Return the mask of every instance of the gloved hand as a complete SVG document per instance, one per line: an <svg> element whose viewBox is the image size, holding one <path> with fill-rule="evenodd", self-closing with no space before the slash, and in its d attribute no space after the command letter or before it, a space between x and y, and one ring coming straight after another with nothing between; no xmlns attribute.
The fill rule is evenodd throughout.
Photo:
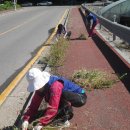
<svg viewBox="0 0 130 130"><path fill-rule="evenodd" d="M29 123L28 121L24 121L22 124L22 130L27 130Z"/></svg>
<svg viewBox="0 0 130 130"><path fill-rule="evenodd" d="M34 127L33 130L41 130L43 126L38 125Z"/></svg>

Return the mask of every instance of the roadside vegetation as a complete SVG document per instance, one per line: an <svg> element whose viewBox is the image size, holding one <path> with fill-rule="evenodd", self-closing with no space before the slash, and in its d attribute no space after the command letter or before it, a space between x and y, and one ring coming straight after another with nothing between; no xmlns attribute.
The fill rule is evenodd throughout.
<svg viewBox="0 0 130 130"><path fill-rule="evenodd" d="M1 4L0 5L0 11L10 10L14 9L14 5L13 2L9 1L5 1ZM16 7L19 8L20 8L20 5L17 4Z"/></svg>
<svg viewBox="0 0 130 130"><path fill-rule="evenodd" d="M127 76L127 73L126 73L119 77L113 75L108 72L103 71L99 70L91 70L81 69L76 71L70 76L70 80L75 83L81 86L87 90L90 91L94 89L100 89L109 88L113 86L114 84L118 82L126 76ZM50 49L49 53L46 57L42 57L39 61L39 63L46 64L51 68L51 72L54 74L62 76L62 74L58 71L58 67L63 66L65 58L67 47L68 49L69 41L63 38L60 38L59 40L53 43ZM83 38L84 40L84 37Z"/></svg>
<svg viewBox="0 0 130 130"><path fill-rule="evenodd" d="M118 82L122 79L128 74L126 73L119 77L116 77L109 73L104 71L98 70L91 70L81 69L83 70L79 70L75 72L74 73L71 78L72 81L79 85L83 87L87 90L89 91L95 89L100 89L113 87L111 86Z"/></svg>
<svg viewBox="0 0 130 130"><path fill-rule="evenodd" d="M54 42L51 47L49 53L46 57L42 57L39 61L40 63L47 64L51 69L53 74L58 74L57 69L64 64L65 54L66 51L68 47L69 43L69 41L63 38L58 39L60 40Z"/></svg>

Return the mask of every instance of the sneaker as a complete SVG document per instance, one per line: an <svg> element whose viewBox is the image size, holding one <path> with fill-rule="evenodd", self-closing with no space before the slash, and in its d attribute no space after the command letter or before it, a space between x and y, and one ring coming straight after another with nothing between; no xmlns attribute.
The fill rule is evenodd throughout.
<svg viewBox="0 0 130 130"><path fill-rule="evenodd" d="M64 122L64 127L69 127L70 126L70 122L68 120Z"/></svg>
<svg viewBox="0 0 130 130"><path fill-rule="evenodd" d="M58 122L54 124L51 124L51 126L56 127L60 127L64 128L65 127L69 127L70 126L70 122L68 120L64 122Z"/></svg>

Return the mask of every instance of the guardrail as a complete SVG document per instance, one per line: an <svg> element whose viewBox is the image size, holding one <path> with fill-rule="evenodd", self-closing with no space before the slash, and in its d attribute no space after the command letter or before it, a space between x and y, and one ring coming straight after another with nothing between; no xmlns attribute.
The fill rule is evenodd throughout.
<svg viewBox="0 0 130 130"><path fill-rule="evenodd" d="M120 18L122 15L125 16L130 16L129 14L130 12L130 6L129 8L130 4L130 0L119 0L115 2L113 2L113 3L108 5L108 6L105 7L100 10L100 14L107 19L111 20L112 22L113 20L113 16L116 15L116 21L119 22L120 22Z"/></svg>
<svg viewBox="0 0 130 130"><path fill-rule="evenodd" d="M87 8L87 4L82 4L81 6L85 11L86 9L92 13L98 18L101 25L102 25L115 35L119 37L129 44L130 44L130 28L123 25L119 24L115 22L113 22L107 19L102 16L97 14L94 12L93 12ZM90 7L90 4L89 5Z"/></svg>

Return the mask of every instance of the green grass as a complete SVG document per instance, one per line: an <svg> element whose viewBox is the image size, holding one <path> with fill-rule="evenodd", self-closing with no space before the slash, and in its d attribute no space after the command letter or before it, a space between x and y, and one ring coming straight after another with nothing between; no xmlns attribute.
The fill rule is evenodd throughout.
<svg viewBox="0 0 130 130"><path fill-rule="evenodd" d="M81 69L83 70L79 70L75 72L74 73L71 78L72 81L79 85L84 87L84 88L88 90L95 89L99 89L108 88L112 87L112 85L119 81L119 78L113 78L113 76L107 72L105 72L98 70L89 70Z"/></svg>
<svg viewBox="0 0 130 130"><path fill-rule="evenodd" d="M4 1L4 3L2 4L0 4L0 11L9 10L14 9L14 5L13 2L9 1ZM20 8L20 5L17 4L16 7L19 8Z"/></svg>
<svg viewBox="0 0 130 130"><path fill-rule="evenodd" d="M65 53L68 47L69 43L69 41L63 38L61 38L53 44L52 45L50 49L49 53L46 57L42 57L39 61L41 63L48 64L48 65L51 69L54 74L57 74L57 69L58 67L63 65L64 63L64 58L65 60L64 56L65 58Z"/></svg>
<svg viewBox="0 0 130 130"><path fill-rule="evenodd" d="M23 130L20 128L18 128L14 126L10 127L6 127L2 129L0 129L1 130L7 130L5 129L10 130ZM42 130L59 130L58 127L45 126ZM29 127L28 130L33 130L33 127Z"/></svg>

